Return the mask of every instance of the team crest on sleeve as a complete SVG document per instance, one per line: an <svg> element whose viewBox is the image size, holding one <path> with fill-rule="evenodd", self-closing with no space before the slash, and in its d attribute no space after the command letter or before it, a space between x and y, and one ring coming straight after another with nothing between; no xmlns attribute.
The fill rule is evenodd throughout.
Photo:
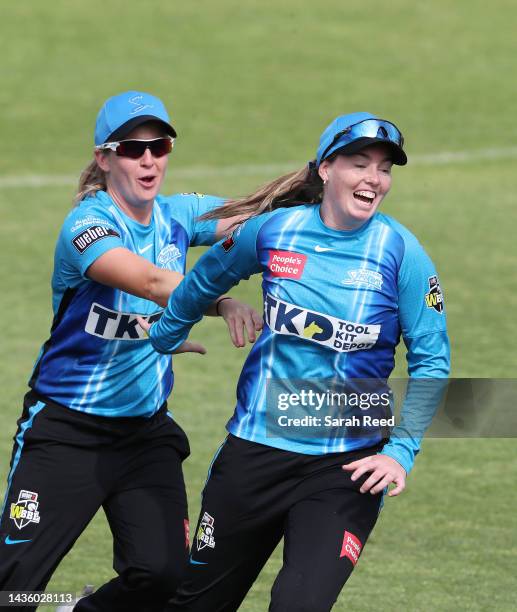
<svg viewBox="0 0 517 612"><path fill-rule="evenodd" d="M18 497L18 500L10 505L10 518L20 530L29 524L34 523L38 524L40 521L40 515L38 509L38 494L34 492L23 490L21 490Z"/></svg>
<svg viewBox="0 0 517 612"><path fill-rule="evenodd" d="M443 293L442 293L438 278L435 274L428 279L429 287L429 292L425 293L425 298L426 306L433 309L437 312L441 314L444 308L443 301Z"/></svg>
<svg viewBox="0 0 517 612"><path fill-rule="evenodd" d="M214 532L215 530L214 525L215 521L213 517L206 512L204 512L196 537L197 549L199 551L206 547L215 548L215 543Z"/></svg>
<svg viewBox="0 0 517 612"><path fill-rule="evenodd" d="M225 252L229 252L233 247L235 244L234 233L233 230L221 244L222 247Z"/></svg>

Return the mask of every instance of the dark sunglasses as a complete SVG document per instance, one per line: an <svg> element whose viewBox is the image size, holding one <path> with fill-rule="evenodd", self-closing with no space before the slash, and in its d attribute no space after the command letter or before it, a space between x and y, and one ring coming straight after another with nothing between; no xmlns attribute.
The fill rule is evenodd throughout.
<svg viewBox="0 0 517 612"><path fill-rule="evenodd" d="M366 137L382 139L395 144L402 149L404 142L402 134L396 126L389 121L376 119L367 119L349 126L335 135L332 141L326 148L321 156L321 161L325 160L326 155L334 146L338 141L343 140L343 147L357 139Z"/></svg>
<svg viewBox="0 0 517 612"><path fill-rule="evenodd" d="M96 146L96 150L111 150L115 152L117 156L126 157L133 159L138 159L143 156L148 147L153 157L159 158L170 153L174 144L174 139L169 136L160 138L147 140L133 139L124 140L116 142L109 142Z"/></svg>

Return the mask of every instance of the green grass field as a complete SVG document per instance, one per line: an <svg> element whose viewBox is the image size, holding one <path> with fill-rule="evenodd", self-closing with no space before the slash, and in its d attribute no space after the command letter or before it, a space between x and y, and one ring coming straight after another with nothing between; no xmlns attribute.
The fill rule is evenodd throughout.
<svg viewBox="0 0 517 612"><path fill-rule="evenodd" d="M272 0L123 3L119 0L56 0L52 4L31 0L17 5L0 0L2 50L0 99L3 152L0 158L1 309L4 321L0 354L1 411L0 472L5 482L15 424L34 359L49 330L51 316L49 283L54 241L74 194L74 182L91 155L94 118L105 97L129 88L147 89L165 99L180 136L172 156L164 192L196 191L238 196L285 170L297 168L313 157L320 132L337 114L364 109L397 122L405 133L410 165L394 170L394 187L382 207L416 233L437 264L446 296L453 355L453 376L515 378L517 359L514 343L517 268L515 187L517 123L515 117L517 42L513 32L517 8L511 0L456 0L371 2L324 0L318 3ZM388 501L362 558L334 609L340 611L514 611L517 561L517 456L515 439L426 440L403 496ZM224 435L224 425L233 410L235 385L246 351L232 348L221 320L203 322L192 335L206 344L209 354L177 357L175 366L177 383L170 403L177 419L190 436L192 453L185 466L192 522L197 517L200 491L211 457ZM78 591L85 583L101 584L112 577L110 536L105 519L99 514L54 575L48 590ZM242 606L243 612L267 611L270 588L282 558L278 549ZM237 288L235 294L257 306L260 302L258 278ZM404 374L404 356L401 350L397 374Z"/></svg>

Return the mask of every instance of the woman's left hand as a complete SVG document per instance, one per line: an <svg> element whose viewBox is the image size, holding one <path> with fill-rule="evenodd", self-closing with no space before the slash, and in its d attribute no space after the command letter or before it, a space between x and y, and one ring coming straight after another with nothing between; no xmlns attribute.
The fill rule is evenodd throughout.
<svg viewBox="0 0 517 612"><path fill-rule="evenodd" d="M393 483L397 486L388 492L388 496L397 496L405 489L406 472L402 466L394 459L386 455L378 454L362 458L342 466L343 469L352 473L351 480L354 481L361 477L363 474L371 472L370 476L365 480L360 489L361 494L369 491L372 494L377 494Z"/></svg>
<svg viewBox="0 0 517 612"><path fill-rule="evenodd" d="M218 305L218 312L224 319L228 327L232 341L235 347L244 347L246 343L246 332L250 343L254 343L256 339L256 333L262 329L263 325L262 318L258 312L250 306L237 300L232 298L222 300Z"/></svg>

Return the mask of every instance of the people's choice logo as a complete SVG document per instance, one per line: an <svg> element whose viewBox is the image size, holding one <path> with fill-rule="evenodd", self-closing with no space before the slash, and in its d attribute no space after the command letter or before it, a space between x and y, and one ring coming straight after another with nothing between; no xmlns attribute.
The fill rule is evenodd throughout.
<svg viewBox="0 0 517 612"><path fill-rule="evenodd" d="M274 250L269 250L269 256L268 267L272 275L276 277L300 279L302 275L308 256L294 252Z"/></svg>
<svg viewBox="0 0 517 612"><path fill-rule="evenodd" d="M381 329L380 325L367 324L342 320L335 317L300 307L278 299L266 293L264 308L265 320L272 332L279 334L296 336L328 347L339 352L348 352L371 349L376 343Z"/></svg>
<svg viewBox="0 0 517 612"><path fill-rule="evenodd" d="M362 545L359 539L353 534L345 530L341 549L340 558L347 557L351 562L355 566L361 553Z"/></svg>

